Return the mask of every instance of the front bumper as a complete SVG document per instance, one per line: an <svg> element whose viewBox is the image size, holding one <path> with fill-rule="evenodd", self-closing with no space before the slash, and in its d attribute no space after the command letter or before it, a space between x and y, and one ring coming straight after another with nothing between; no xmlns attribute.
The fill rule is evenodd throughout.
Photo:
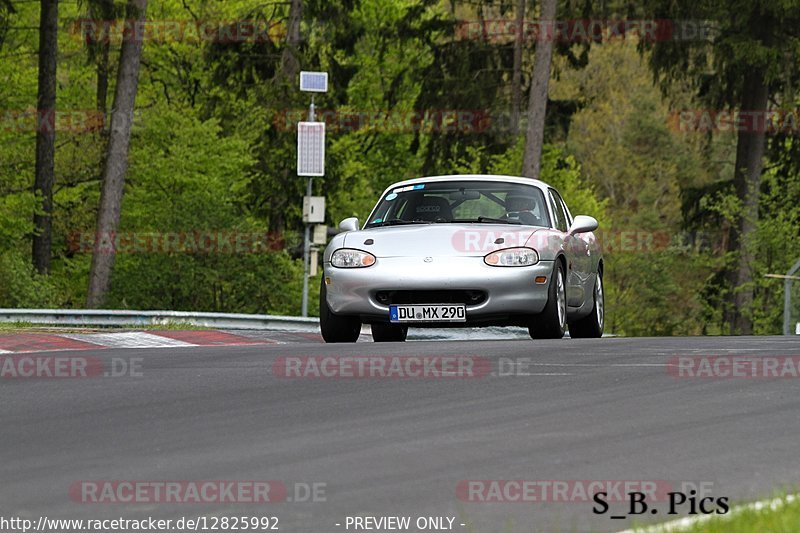
<svg viewBox="0 0 800 533"><path fill-rule="evenodd" d="M359 315L363 321L389 321L389 305L378 302L376 294L383 291L413 291L480 290L486 292L486 299L475 305L467 304L467 324L473 323L501 321L510 317L527 316L541 312L547 303L549 282L553 269L553 261L541 261L535 265L527 267L493 267L485 264L482 257L437 257L427 264L421 257L392 257L378 259L375 265L365 268L344 269L333 267L327 262L324 266L328 305L336 315ZM536 276L546 276L545 283L535 283ZM437 323L441 327L447 324Z"/></svg>

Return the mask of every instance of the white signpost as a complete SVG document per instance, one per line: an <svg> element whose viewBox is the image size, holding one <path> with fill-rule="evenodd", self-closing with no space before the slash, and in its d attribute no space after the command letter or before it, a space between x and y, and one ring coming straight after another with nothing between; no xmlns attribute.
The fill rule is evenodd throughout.
<svg viewBox="0 0 800 533"><path fill-rule="evenodd" d="M317 72L301 71L300 76L300 91L312 93L312 99L310 104L308 121L298 123L297 154L297 175L308 177L306 196L303 201L303 220L305 224L304 237L304 271L301 313L303 317L308 316L308 284L310 276L315 276L317 271L317 251L311 252L310 224L324 222L325 214L325 198L312 196L312 181L314 177L324 177L325 163L325 122L315 122L314 93L327 92L328 86L328 72Z"/></svg>

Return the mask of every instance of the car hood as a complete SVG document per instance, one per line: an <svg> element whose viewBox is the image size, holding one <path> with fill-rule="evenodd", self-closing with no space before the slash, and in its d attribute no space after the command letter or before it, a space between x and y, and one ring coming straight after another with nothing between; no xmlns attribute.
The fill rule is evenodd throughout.
<svg viewBox="0 0 800 533"><path fill-rule="evenodd" d="M492 224L421 224L417 225L393 226L350 232L344 236L344 246L368 251L378 257L403 257L434 256L438 257L457 256L483 256L495 250L525 245L534 233L549 230L534 227ZM372 244L366 244L371 238Z"/></svg>

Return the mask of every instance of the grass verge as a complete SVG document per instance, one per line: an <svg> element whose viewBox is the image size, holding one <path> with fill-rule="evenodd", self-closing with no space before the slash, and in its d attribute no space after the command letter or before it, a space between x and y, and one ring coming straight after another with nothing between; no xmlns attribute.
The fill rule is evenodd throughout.
<svg viewBox="0 0 800 533"><path fill-rule="evenodd" d="M772 499L753 503L733 506L729 512L724 515L695 516L696 520L686 520L651 526L640 526L632 529L638 533L748 533L759 532L782 533L795 533L800 531L800 497L793 495L777 495Z"/></svg>
<svg viewBox="0 0 800 533"><path fill-rule="evenodd" d="M159 324L145 324L133 326L111 326L71 325L67 324L61 325L36 324L28 322L0 322L0 334L29 333L86 332L98 332L129 331L138 330L151 331L155 330L166 331L207 330L211 330L216 329L211 327L199 326L188 323L176 321L169 321Z"/></svg>

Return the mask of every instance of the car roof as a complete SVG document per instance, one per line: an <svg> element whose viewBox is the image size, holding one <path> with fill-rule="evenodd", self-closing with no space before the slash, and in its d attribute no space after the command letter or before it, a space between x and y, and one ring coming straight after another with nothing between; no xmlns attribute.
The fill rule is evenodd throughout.
<svg viewBox="0 0 800 533"><path fill-rule="evenodd" d="M537 186L544 189L551 186L542 181L530 178L517 176L497 175L465 174L460 175L446 175L422 177L406 180L392 184L386 190L404 186L425 183L433 181L489 181L513 183Z"/></svg>

